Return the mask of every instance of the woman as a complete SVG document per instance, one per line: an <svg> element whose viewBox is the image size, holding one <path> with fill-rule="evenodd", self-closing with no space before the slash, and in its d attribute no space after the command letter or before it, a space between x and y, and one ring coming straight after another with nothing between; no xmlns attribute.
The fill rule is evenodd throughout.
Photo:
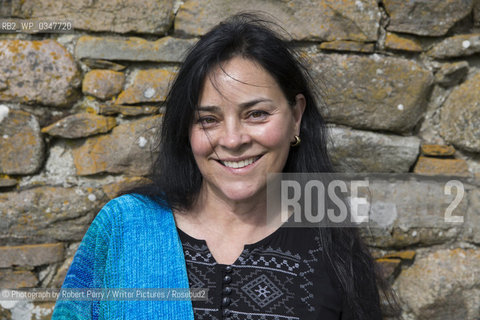
<svg viewBox="0 0 480 320"><path fill-rule="evenodd" d="M158 319L382 319L376 274L371 256L354 229L340 228L285 228L266 222L266 184L268 172L333 172L326 150L325 127L308 82L308 72L297 60L285 41L270 29L267 23L253 15L241 14L220 23L201 39L189 52L172 86L166 102L166 110L159 139L161 148L153 169L152 184L110 201L96 217L78 250L62 288L209 288L208 299L204 301L58 301L52 319L112 319L117 318Z"/></svg>

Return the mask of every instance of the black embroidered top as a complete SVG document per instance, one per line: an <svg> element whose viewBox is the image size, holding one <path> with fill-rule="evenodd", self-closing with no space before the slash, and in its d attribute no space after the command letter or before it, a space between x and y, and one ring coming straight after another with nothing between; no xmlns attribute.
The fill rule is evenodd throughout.
<svg viewBox="0 0 480 320"><path fill-rule="evenodd" d="M352 317L343 309L343 300L339 290L332 282L323 263L317 230L313 228L283 228L279 229L259 242L246 245L238 259L231 265L218 264L210 252L205 241L196 239L178 229L185 256L190 288L209 288L207 301L192 301L195 319L201 320L214 319L308 320L312 319L331 320L348 320Z"/></svg>

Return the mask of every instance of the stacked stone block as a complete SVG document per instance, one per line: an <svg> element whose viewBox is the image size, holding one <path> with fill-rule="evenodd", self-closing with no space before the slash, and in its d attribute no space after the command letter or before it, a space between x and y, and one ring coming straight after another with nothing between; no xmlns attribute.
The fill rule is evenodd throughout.
<svg viewBox="0 0 480 320"><path fill-rule="evenodd" d="M103 205L123 188L144 183L155 152L156 130L161 126L162 108L170 82L188 49L214 25L231 14L245 9L262 11L281 27L277 30L291 40L307 63L318 88L321 110L330 128L329 149L335 166L341 172L416 173L411 180L374 181L371 186L377 197L373 210L381 227L361 232L400 298L404 319L480 319L480 6L480 0L442 0L420 1L381 0L294 0L288 1L175 0L50 1L1 1L0 19L71 20L75 29L69 33L0 33L0 288L60 287L78 245L92 220ZM1 301L0 319L50 319L53 303L11 302ZM465 193L455 212L465 218L462 224L446 224L443 218L451 199L445 199L445 182L459 178L465 187Z"/></svg>

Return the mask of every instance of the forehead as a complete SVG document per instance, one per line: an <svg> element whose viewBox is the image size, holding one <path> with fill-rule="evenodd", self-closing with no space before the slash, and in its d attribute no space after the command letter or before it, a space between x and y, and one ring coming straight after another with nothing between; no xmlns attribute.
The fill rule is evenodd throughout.
<svg viewBox="0 0 480 320"><path fill-rule="evenodd" d="M209 104L223 100L236 101L259 97L278 98L284 98L283 93L278 84L269 72L262 67L255 61L239 57L235 57L227 61L216 67L207 75L199 97L199 105Z"/></svg>

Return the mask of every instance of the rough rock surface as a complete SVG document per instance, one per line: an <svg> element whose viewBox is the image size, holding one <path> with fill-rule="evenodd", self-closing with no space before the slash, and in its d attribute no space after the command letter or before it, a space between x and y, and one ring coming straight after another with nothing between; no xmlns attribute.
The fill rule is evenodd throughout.
<svg viewBox="0 0 480 320"><path fill-rule="evenodd" d="M109 70L92 70L85 75L82 85L82 90L84 94L90 95L98 98L104 100L109 99L118 94L122 90L125 79L125 75L120 72Z"/></svg>
<svg viewBox="0 0 480 320"><path fill-rule="evenodd" d="M449 63L442 65L442 66L435 76L435 82L445 87L453 86L458 84L464 80L468 73L469 66L468 62L464 61Z"/></svg>
<svg viewBox="0 0 480 320"><path fill-rule="evenodd" d="M465 226L463 235L462 239L466 241L474 243L478 245L480 244L480 189L477 188L468 193L469 207L466 214L465 221Z"/></svg>
<svg viewBox="0 0 480 320"><path fill-rule="evenodd" d="M393 33L387 32L385 39L385 47L389 49L395 50L399 50L413 52L420 52L423 50L420 41L412 37L408 37L404 35L401 35Z"/></svg>
<svg viewBox="0 0 480 320"><path fill-rule="evenodd" d="M463 159L439 159L428 157L420 156L414 168L413 172L419 174L425 175L440 176L454 176L467 177L470 175L468 170L468 166L467 162Z"/></svg>
<svg viewBox="0 0 480 320"><path fill-rule="evenodd" d="M328 146L332 161L339 172L394 172L399 173L404 172L408 172L410 167L415 161L419 152L420 140L415 137L403 137L392 135L381 134L370 132L337 127L335 128L330 128L331 142Z"/></svg>
<svg viewBox="0 0 480 320"><path fill-rule="evenodd" d="M86 137L101 133L106 133L116 126L116 120L112 117L108 117L87 113L80 113L69 116L58 121L45 128L42 129L42 132L54 136L65 138L77 138Z"/></svg>
<svg viewBox="0 0 480 320"><path fill-rule="evenodd" d="M474 152L480 152L480 73L477 73L462 84L454 89L445 102L440 114L440 132L447 142L454 144L458 148Z"/></svg>
<svg viewBox="0 0 480 320"><path fill-rule="evenodd" d="M62 243L52 243L50 244L29 245L21 246L10 246L0 247L0 256L3 258L0 261L0 268L8 268L14 266L37 266L57 262L63 259L64 251L64 247Z"/></svg>
<svg viewBox="0 0 480 320"><path fill-rule="evenodd" d="M109 135L102 135L86 139L84 143L73 150L73 155L76 169L78 175L89 175L102 172L117 173L124 173L130 175L146 175L149 171L152 161L152 148L154 141L154 136L161 123L161 116L155 116L149 118L138 120L115 127Z"/></svg>
<svg viewBox="0 0 480 320"><path fill-rule="evenodd" d="M44 143L40 133L40 128L37 119L32 115L23 111L10 109L6 106L0 104L0 173L9 174L18 174L22 175L35 173L40 169L44 158Z"/></svg>
<svg viewBox="0 0 480 320"><path fill-rule="evenodd" d="M453 156L455 153L455 149L453 146L447 145L441 145L423 144L421 147L422 154L428 156L437 156L435 157L441 156L439 157Z"/></svg>
<svg viewBox="0 0 480 320"><path fill-rule="evenodd" d="M461 197L459 202L452 210L451 217L463 217L464 222L452 222L445 219L448 214L447 210L457 196L457 191L453 191L451 195L445 195L445 186L448 180L433 179L429 180L405 177L394 178L390 176L372 177L369 182L369 191L366 196L369 203L370 230L364 230L364 240L369 244L376 247L386 248L393 247L402 248L413 245L429 245L438 244L453 240L461 233L465 220L465 213L468 207L467 196Z"/></svg>
<svg viewBox="0 0 480 320"><path fill-rule="evenodd" d="M66 106L75 96L75 88L79 86L80 82L80 74L71 54L62 46L53 40L29 41L25 40L0 40L0 83L7 83L6 88L0 90L0 101L8 100L12 102L33 103L56 106Z"/></svg>
<svg viewBox="0 0 480 320"><path fill-rule="evenodd" d="M382 0L382 1L391 20L386 30L428 36L442 36L458 21L464 18L472 12L473 0L440 0L418 1L388 0Z"/></svg>
<svg viewBox="0 0 480 320"><path fill-rule="evenodd" d="M328 107L320 112L326 117L327 121L363 129L387 130L402 133L409 132L419 120L426 106L426 99L433 77L430 72L413 61L376 55L370 57L334 54L318 54L311 57L312 74L318 83L325 83L325 88L323 97Z"/></svg>
<svg viewBox="0 0 480 320"><path fill-rule="evenodd" d="M410 268L403 270L397 279L395 287L406 306L418 320L476 319L480 317L480 275L480 250L470 249L466 250L458 248L453 250L441 250L417 256L414 264Z"/></svg>
<svg viewBox="0 0 480 320"><path fill-rule="evenodd" d="M130 76L130 85L123 91L119 95L115 103L118 104L132 104L144 102L157 102L165 100L169 84L176 74L170 70L160 69L150 69L148 70L137 70L134 74Z"/></svg>
<svg viewBox="0 0 480 320"><path fill-rule="evenodd" d="M45 243L61 241L81 240L90 223L101 207L106 203L103 192L95 188L67 188L42 186L18 192L0 193L0 245L13 245L27 243Z"/></svg>
<svg viewBox="0 0 480 320"><path fill-rule="evenodd" d="M263 11L274 17L276 23L280 23L284 29L296 39L301 40L321 40L325 41L342 40L367 41L376 41L378 37L378 32L380 16L380 12L375 1L371 0L344 0L340 1L336 0L305 1L297 0L289 1L287 6L283 1L269 1L247 0L241 1L219 0L186 0L175 17L175 32L197 36L203 35L212 27L222 20L237 12L243 11L247 8L251 11Z"/></svg>
<svg viewBox="0 0 480 320"><path fill-rule="evenodd" d="M34 273L30 271L16 270L16 271L8 269L0 270L0 288L18 289L23 288L30 288L34 287L38 284L38 280Z"/></svg>
<svg viewBox="0 0 480 320"><path fill-rule="evenodd" d="M50 0L30 1L25 1L13 0L13 15L17 17L29 19L36 18L40 18L46 20L68 20L72 21L75 29L80 29L98 32L102 31L122 33L130 32L164 34L169 28L173 19L173 0L142 0L141 5L135 0L119 0L101 1L79 0L63 0L60 2Z"/></svg>
<svg viewBox="0 0 480 320"><path fill-rule="evenodd" d="M374 43L368 43L352 41L338 40L339 41L324 42L320 44L319 48L323 50L344 51L361 52L365 53L374 51Z"/></svg>
<svg viewBox="0 0 480 320"><path fill-rule="evenodd" d="M98 114L105 115L112 115L121 114L125 116L132 116L149 115L158 113L161 107L151 106L134 106L112 105L101 105L98 110Z"/></svg>
<svg viewBox="0 0 480 320"><path fill-rule="evenodd" d="M78 40L75 50L75 56L79 59L87 58L92 59L120 60L127 61L141 61L164 62L181 62L185 51L197 42L197 39L185 39L175 38L168 36L155 41L148 41L142 38L132 37L124 39L87 36L83 36Z"/></svg>
<svg viewBox="0 0 480 320"><path fill-rule="evenodd" d="M442 41L431 48L427 53L430 56L437 59L442 59L472 55L480 52L480 34L472 34L458 35L447 38Z"/></svg>

